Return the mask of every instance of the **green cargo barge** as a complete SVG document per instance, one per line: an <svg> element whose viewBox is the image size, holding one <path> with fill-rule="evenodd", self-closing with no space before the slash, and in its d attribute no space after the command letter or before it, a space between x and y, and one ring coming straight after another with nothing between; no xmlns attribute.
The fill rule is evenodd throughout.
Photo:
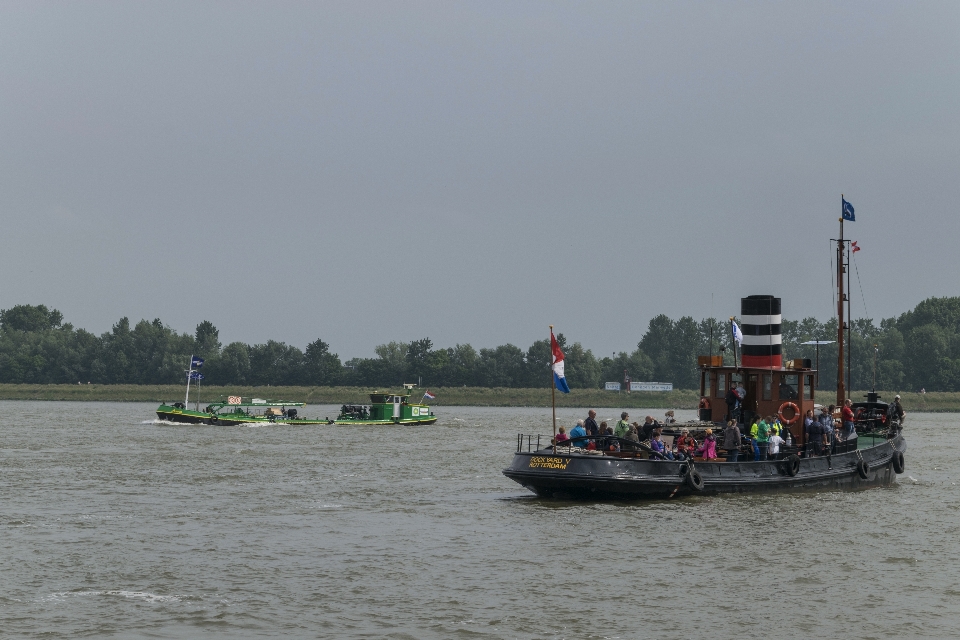
<svg viewBox="0 0 960 640"><path fill-rule="evenodd" d="M209 405L202 411L188 409L183 403L163 404L157 408L158 419L176 423L199 424L232 426L237 425L275 424L306 425L331 424L328 418L306 418L298 416L298 408L303 408L306 403L255 398L248 399L237 396L229 396Z"/></svg>

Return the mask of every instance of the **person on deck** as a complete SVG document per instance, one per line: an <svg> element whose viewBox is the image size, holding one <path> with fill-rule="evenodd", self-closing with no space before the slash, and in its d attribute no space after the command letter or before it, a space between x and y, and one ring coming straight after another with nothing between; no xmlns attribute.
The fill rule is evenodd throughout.
<svg viewBox="0 0 960 640"><path fill-rule="evenodd" d="M783 438L776 433L771 433L768 440L768 458L774 460L779 459L780 447L785 442Z"/></svg>
<svg viewBox="0 0 960 640"><path fill-rule="evenodd" d="M842 410L843 437L848 440L853 438L856 436L854 415L852 409L852 400L848 398L844 401L844 406Z"/></svg>
<svg viewBox="0 0 960 640"><path fill-rule="evenodd" d="M761 418L757 424L756 441L760 451L760 460L762 461L767 459L767 445L770 433L770 427L766 420Z"/></svg>
<svg viewBox="0 0 960 640"><path fill-rule="evenodd" d="M629 441L639 443L639 439L637 426L636 421L630 425L630 428L625 437ZM637 447L631 447L631 450L637 450Z"/></svg>
<svg viewBox="0 0 960 640"><path fill-rule="evenodd" d="M738 402L737 409L740 416L739 422L743 422L742 417L743 408L744 402L746 398L746 391L743 386L742 381L737 382L736 391L738 398Z"/></svg>
<svg viewBox="0 0 960 640"><path fill-rule="evenodd" d="M608 426L605 429L604 435L608 436L605 440L605 450L610 451L615 451L619 452L621 449L619 441L615 439L613 429Z"/></svg>
<svg viewBox="0 0 960 640"><path fill-rule="evenodd" d="M824 428L820 421L814 420L812 416L812 410L809 410L804 420L804 428L806 436L807 448L807 457L822 455L823 450L824 436Z"/></svg>
<svg viewBox="0 0 960 640"><path fill-rule="evenodd" d="M650 448L656 453L666 459L673 460L674 456L671 451L667 451L659 433L655 433L650 442Z"/></svg>
<svg viewBox="0 0 960 640"><path fill-rule="evenodd" d="M696 450L696 454L701 456L706 460L713 460L717 458L716 449L716 439L711 428L707 428L705 431L705 436L702 445Z"/></svg>
<svg viewBox="0 0 960 640"><path fill-rule="evenodd" d="M723 447L727 452L727 462L738 462L739 450L741 439L741 434L737 425L736 421L731 419L727 424L724 433Z"/></svg>
<svg viewBox="0 0 960 640"><path fill-rule="evenodd" d="M569 439L569 437L566 433L565 427L559 426L558 433L556 437L556 444L566 443Z"/></svg>
<svg viewBox="0 0 960 640"><path fill-rule="evenodd" d="M592 409L588 411L588 418L584 422L584 427L588 436L594 436L599 435L599 428L595 418L596 418L596 411Z"/></svg>
<svg viewBox="0 0 960 640"><path fill-rule="evenodd" d="M725 397L725 402L728 408L727 419L730 420L737 420L737 407L739 403L739 397L736 390L736 384L731 384L729 389Z"/></svg>
<svg viewBox="0 0 960 640"><path fill-rule="evenodd" d="M601 450L605 450L606 446L606 438L605 438L608 428L606 421L602 421L599 426L599 436L601 436L596 442L596 447Z"/></svg>
<svg viewBox="0 0 960 640"><path fill-rule="evenodd" d="M752 420L751 426L750 426L748 439L749 439L753 452L753 461L760 461L760 449L757 440L760 420L759 416L755 416Z"/></svg>
<svg viewBox="0 0 960 640"><path fill-rule="evenodd" d="M629 415L625 410L621 415L621 420L618 421L614 430L613 435L620 438L625 437L628 432L629 432L630 426L628 421Z"/></svg>
<svg viewBox="0 0 960 640"><path fill-rule="evenodd" d="M888 412L891 418L896 418L902 428L906 413L905 412L900 401L900 395L896 395L893 402L890 406Z"/></svg>
<svg viewBox="0 0 960 640"><path fill-rule="evenodd" d="M819 421L822 426L826 444L829 449L830 453L832 453L835 446L835 432L832 414L833 404L829 408L821 406L821 414L819 417Z"/></svg>
<svg viewBox="0 0 960 640"><path fill-rule="evenodd" d="M658 426L656 422L653 417L649 415L645 417L645 422L641 427L640 434L641 440L647 440L652 438L653 432Z"/></svg>
<svg viewBox="0 0 960 640"><path fill-rule="evenodd" d="M584 438L587 434L585 429L583 420L578 420L577 425L570 431L571 445L578 447L585 447L587 442Z"/></svg>
<svg viewBox="0 0 960 640"><path fill-rule="evenodd" d="M696 448L697 444L695 439L689 435L689 429L683 428L679 437L675 442L677 451L676 458L679 460L684 460L692 456Z"/></svg>

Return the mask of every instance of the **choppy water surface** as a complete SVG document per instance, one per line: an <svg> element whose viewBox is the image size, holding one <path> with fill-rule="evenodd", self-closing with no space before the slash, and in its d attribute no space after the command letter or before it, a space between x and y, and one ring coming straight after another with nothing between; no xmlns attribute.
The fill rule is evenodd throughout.
<svg viewBox="0 0 960 640"><path fill-rule="evenodd" d="M154 404L1 402L0 412L0 634L18 637L353 637L432 638L949 637L960 631L960 516L957 415L909 415L907 469L896 487L849 494L700 498L648 503L570 503L539 500L500 474L511 458L518 432L547 432L548 409L438 408L439 424L423 428L265 427L182 426L152 423ZM334 415L333 407L308 407L305 415ZM563 411L562 423L569 424L583 412Z"/></svg>

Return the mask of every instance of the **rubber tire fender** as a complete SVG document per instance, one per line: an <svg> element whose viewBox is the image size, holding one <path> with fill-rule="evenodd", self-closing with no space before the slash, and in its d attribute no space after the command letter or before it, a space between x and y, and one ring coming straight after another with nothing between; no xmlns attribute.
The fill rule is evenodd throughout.
<svg viewBox="0 0 960 640"><path fill-rule="evenodd" d="M218 423L219 422L217 417L215 416L211 416L211 418L209 420L209 424L213 425L217 425Z"/></svg>
<svg viewBox="0 0 960 640"><path fill-rule="evenodd" d="M688 485L695 491L701 491L704 487L704 481L701 475L696 471L694 470L686 475L685 480Z"/></svg>
<svg viewBox="0 0 960 640"><path fill-rule="evenodd" d="M893 468L896 474L902 474L905 469L905 465L904 456L901 451L895 451L893 455L891 460Z"/></svg>
<svg viewBox="0 0 960 640"><path fill-rule="evenodd" d="M864 480L868 479L870 468L869 464L863 460L858 461L856 468L858 475Z"/></svg>
<svg viewBox="0 0 960 640"><path fill-rule="evenodd" d="M784 469L788 476L792 477L796 476L800 468L800 458L795 454L791 454L784 459Z"/></svg>

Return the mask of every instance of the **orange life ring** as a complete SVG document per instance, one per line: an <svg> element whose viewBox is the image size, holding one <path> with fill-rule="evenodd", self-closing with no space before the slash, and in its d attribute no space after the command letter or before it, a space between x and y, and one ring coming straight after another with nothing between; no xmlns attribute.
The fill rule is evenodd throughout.
<svg viewBox="0 0 960 640"><path fill-rule="evenodd" d="M784 425L791 425L796 423L800 415L799 407L794 402L786 401L778 408L778 415ZM792 418L788 420L783 414L784 408L792 408L794 414Z"/></svg>
<svg viewBox="0 0 960 640"><path fill-rule="evenodd" d="M707 409L711 408L710 402L708 398L706 397L702 397L699 404L699 408L702 409Z"/></svg>

